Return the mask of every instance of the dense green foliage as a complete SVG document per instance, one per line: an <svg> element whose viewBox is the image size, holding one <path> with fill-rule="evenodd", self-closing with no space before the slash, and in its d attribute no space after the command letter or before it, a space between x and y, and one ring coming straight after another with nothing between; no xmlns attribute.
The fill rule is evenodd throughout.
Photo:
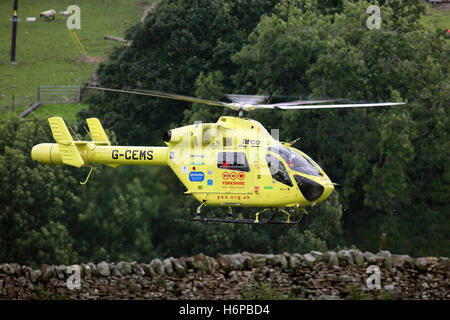
<svg viewBox="0 0 450 320"><path fill-rule="evenodd" d="M110 57L111 62L100 67L98 71L102 86L114 88L126 88L145 89L150 88L183 94L191 94L195 89L196 80L200 72L220 67L228 77L236 68L229 57L238 51L258 22L260 15L271 9L276 2L272 0L223 1L195 1L164 1L152 11L143 24L138 24L128 30L126 37L133 40L133 46L117 49ZM186 109L186 104L181 102L154 99L116 94L109 94L95 99L88 113L98 115L106 126L111 127L125 143L144 144L158 141L168 126L178 124L182 119L182 110Z"/></svg>
<svg viewBox="0 0 450 320"><path fill-rule="evenodd" d="M415 255L449 255L450 214L449 63L449 39L444 30L430 31L417 22L424 10L419 1L381 0L382 29L369 30L366 25L368 1L271 1L267 0L225 1L162 1L143 23L128 29L127 36L134 45L116 49L98 71L101 84L106 87L156 89L214 99L224 99L223 93L271 94L285 96L338 97L356 100L389 101L407 101L407 106L366 110L254 111L248 116L259 121L268 129L280 128L280 140L288 141L301 136L298 147L317 161L338 186L329 200L311 209L306 225L298 227L201 224L189 221L198 204L191 196L183 195L184 188L168 168L127 167L95 169L88 185L79 185L89 170L41 165L30 162L29 152L34 144L52 140L46 121L35 118L24 121L10 118L0 122L0 175L2 182L0 213L0 259L25 263L65 263L64 248L68 242L74 243L75 260L107 260L128 259L147 261L155 256L178 256L203 252L210 255L235 251L270 252L321 250L354 245L364 250L377 251L379 234L386 232L388 250ZM161 135L165 130L196 121L215 122L221 114L234 114L229 110L131 95L102 93L90 95L90 109L80 112L79 117L98 116L115 141L123 145L161 145ZM212 214L223 214L225 209L207 209ZM248 215L248 210L237 213Z"/></svg>

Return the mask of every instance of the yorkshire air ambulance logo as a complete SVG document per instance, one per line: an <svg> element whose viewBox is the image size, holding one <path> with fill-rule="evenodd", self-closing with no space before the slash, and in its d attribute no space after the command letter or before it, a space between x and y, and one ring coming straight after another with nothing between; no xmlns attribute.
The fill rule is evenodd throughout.
<svg viewBox="0 0 450 320"><path fill-rule="evenodd" d="M236 171L228 172L226 171L222 173L222 180L223 178L222 184L225 185L245 185L245 181L243 181L245 178L245 173L243 172L234 172Z"/></svg>
<svg viewBox="0 0 450 320"><path fill-rule="evenodd" d="M245 178L245 174L244 172L240 172L238 173L233 171L231 172L226 172L226 171L222 173L222 179L225 180L244 180Z"/></svg>

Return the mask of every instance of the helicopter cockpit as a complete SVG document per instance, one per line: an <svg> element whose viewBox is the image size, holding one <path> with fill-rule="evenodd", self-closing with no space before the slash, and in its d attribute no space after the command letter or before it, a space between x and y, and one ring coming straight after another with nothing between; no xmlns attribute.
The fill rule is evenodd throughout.
<svg viewBox="0 0 450 320"><path fill-rule="evenodd" d="M281 156L285 161L291 170L310 175L317 176L324 176L309 160L298 153L281 145L273 147L269 147L267 150L275 153Z"/></svg>
<svg viewBox="0 0 450 320"><path fill-rule="evenodd" d="M278 158L270 154L266 154L266 160L271 174L273 178L274 179L282 183L291 187L293 186L293 184L291 178L290 178L285 166L284 165Z"/></svg>
<svg viewBox="0 0 450 320"><path fill-rule="evenodd" d="M307 200L312 202L318 199L323 193L325 189L324 186L308 178L301 174L304 174L315 176L323 176L322 172L318 170L318 165L313 163L308 159L299 153L292 150L281 145L270 147L267 150L280 156L286 163L289 168L292 172L296 183L303 195ZM293 184L288 171L282 161L272 154L266 154L266 160L271 174L274 179L292 188ZM296 175L295 172L302 173Z"/></svg>

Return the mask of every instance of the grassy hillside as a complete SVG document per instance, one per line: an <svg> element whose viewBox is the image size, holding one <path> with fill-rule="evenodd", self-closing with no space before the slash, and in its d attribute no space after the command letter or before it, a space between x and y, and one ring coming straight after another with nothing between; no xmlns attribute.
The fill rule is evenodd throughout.
<svg viewBox="0 0 450 320"><path fill-rule="evenodd" d="M32 111L33 114L37 116L46 118L56 116L60 116L69 121L75 121L77 112L83 109L88 108L88 104L78 103L66 103L64 104L52 104L42 105L38 108ZM13 111L0 112L0 119L8 117L11 113L18 116L28 108L25 106L16 109Z"/></svg>
<svg viewBox="0 0 450 320"><path fill-rule="evenodd" d="M81 8L81 30L75 30L87 53L87 57L79 53L66 27L66 21L58 14L74 2L70 0L19 0L19 16L21 20L18 24L16 65L10 64L11 28L11 22L13 1L0 1L0 112L10 108L12 104L12 96L15 95L15 106L23 109L31 103L36 94L38 85L78 85L90 77L91 72L95 70L99 62L105 60L113 46L125 45L104 39L104 35L108 34L123 37L125 30L141 18L144 5L153 1L131 0L77 0L76 4ZM38 17L41 11L55 9L58 13L55 21L45 21ZM26 22L26 17L37 17L37 22Z"/></svg>
<svg viewBox="0 0 450 320"><path fill-rule="evenodd" d="M450 29L450 11L446 11L440 10L436 8L432 5L431 4L427 4L426 11L425 15L422 17L421 22L426 26L432 29L432 30L441 29Z"/></svg>

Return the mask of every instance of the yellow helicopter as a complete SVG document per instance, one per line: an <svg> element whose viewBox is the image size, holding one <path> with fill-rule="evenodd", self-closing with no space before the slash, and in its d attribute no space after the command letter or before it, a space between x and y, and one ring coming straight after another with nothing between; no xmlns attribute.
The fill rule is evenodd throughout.
<svg viewBox="0 0 450 320"><path fill-rule="evenodd" d="M258 109L279 109L283 110L302 109L369 107L401 105L405 103L372 103L328 104L337 100L302 100L273 104L261 104L268 96L227 95L232 103L213 101L159 91L139 90L124 90L95 87L87 88L98 90L137 94L186 101L230 108L239 112L237 117L223 116L215 123L197 123L167 131L162 138L167 147L135 146L112 146L98 118L86 119L92 141L74 141L62 117L54 117L47 119L56 143L42 143L33 147L31 153L32 159L41 163L70 165L76 167L89 166L91 170L83 184L90 178L93 164L102 164L114 167L121 165L168 165L187 189L185 193L193 196L200 202L194 221L258 224L300 224L307 215L305 207L315 205L330 196L334 189L334 185L320 166L307 155L292 146L298 139L291 142L279 142L276 130L271 134L257 121L243 117L243 112ZM201 209L208 206L224 206L228 208L228 217L223 219L202 217ZM261 208L255 215L255 219L233 218L232 207L256 207ZM272 220L277 212L286 215L286 220ZM291 221L291 214L300 214Z"/></svg>

